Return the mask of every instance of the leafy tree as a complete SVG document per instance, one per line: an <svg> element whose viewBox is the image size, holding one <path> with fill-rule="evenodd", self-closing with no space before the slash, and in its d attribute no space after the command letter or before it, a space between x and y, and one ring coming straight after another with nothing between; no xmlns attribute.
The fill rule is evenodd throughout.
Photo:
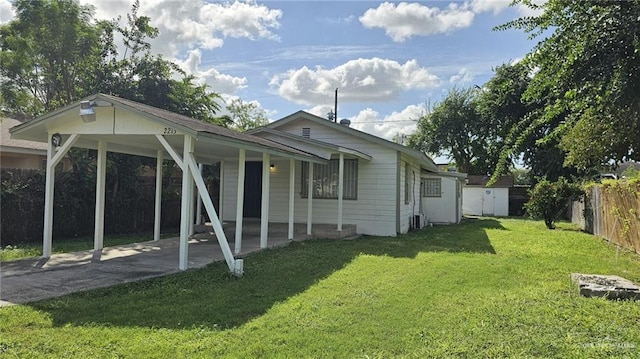
<svg viewBox="0 0 640 359"><path fill-rule="evenodd" d="M238 98L234 98L226 107L229 114L226 119L229 123L229 127L238 131L244 131L263 126L268 124L268 120L266 112L253 102L245 102Z"/></svg>
<svg viewBox="0 0 640 359"><path fill-rule="evenodd" d="M529 216L539 219L543 219L548 229L555 229L554 221L560 218L572 200L576 200L584 193L577 184L571 183L561 176L556 182L552 182L543 177L530 191L530 200L525 204L525 208Z"/></svg>
<svg viewBox="0 0 640 359"><path fill-rule="evenodd" d="M44 1L16 0L13 4L16 11L16 19L0 27L0 78L2 78L0 100L3 107L10 112L20 115L38 115L70 103L78 98L82 91L81 87L99 57L98 49L99 33L91 22L93 17L93 7L79 4L72 0Z"/></svg>
<svg viewBox="0 0 640 359"><path fill-rule="evenodd" d="M525 101L541 101L541 110L524 117L514 135L514 146L523 143L526 137L536 132L540 143L557 143L566 156L562 162L583 171L612 162L640 158L640 96L640 39L640 0L618 1L591 1L550 0L543 5L536 5L528 0L514 0L515 4L523 4L543 9L544 13L537 17L525 17L510 22L497 29L521 28L533 38L543 38L523 60L529 67L538 70L524 94Z"/></svg>
<svg viewBox="0 0 640 359"><path fill-rule="evenodd" d="M471 89L461 90L454 87L442 102L438 103L428 112L418 120L416 132L409 137L408 142L409 146L426 152L438 155L449 155L458 166L458 170L470 174L487 174L492 170L495 164L494 157L490 154L491 131L487 123L479 114L476 105L477 90Z"/></svg>

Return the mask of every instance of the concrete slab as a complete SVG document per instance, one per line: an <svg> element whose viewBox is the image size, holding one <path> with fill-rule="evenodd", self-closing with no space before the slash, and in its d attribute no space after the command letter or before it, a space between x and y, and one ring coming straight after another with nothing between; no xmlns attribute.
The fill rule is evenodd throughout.
<svg viewBox="0 0 640 359"><path fill-rule="evenodd" d="M179 248L179 237L160 240L105 248L96 254L92 250L79 252L52 255L49 259L34 258L0 263L0 306L37 301L60 296L75 292L104 287L166 275L178 272ZM198 233L189 240L188 253L188 269L199 268L224 259L216 238L211 232ZM258 236L248 234L243 237L243 251L235 257L241 257L260 249ZM288 245L291 241L284 236L270 236L268 242L269 247ZM296 240L306 239L306 236L297 236ZM230 246L234 249L234 242L230 241ZM234 235L226 235L231 239Z"/></svg>

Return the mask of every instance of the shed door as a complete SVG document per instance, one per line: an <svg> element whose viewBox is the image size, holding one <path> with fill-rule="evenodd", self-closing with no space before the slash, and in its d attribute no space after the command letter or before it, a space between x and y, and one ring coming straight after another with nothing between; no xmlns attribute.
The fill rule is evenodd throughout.
<svg viewBox="0 0 640 359"><path fill-rule="evenodd" d="M489 188L488 188L483 189L482 213L483 216L493 216L494 214L494 190Z"/></svg>
<svg viewBox="0 0 640 359"><path fill-rule="evenodd" d="M262 186L262 162L245 162L245 175L244 194L243 217L248 218L260 218L261 214Z"/></svg>

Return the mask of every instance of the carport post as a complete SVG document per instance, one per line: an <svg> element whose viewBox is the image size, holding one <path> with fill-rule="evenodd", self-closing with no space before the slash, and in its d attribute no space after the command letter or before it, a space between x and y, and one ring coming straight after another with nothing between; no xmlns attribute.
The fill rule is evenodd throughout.
<svg viewBox="0 0 640 359"><path fill-rule="evenodd" d="M261 220L260 243L261 248L267 248L268 231L269 209L269 200L270 196L269 192L270 186L270 155L267 153L263 153L262 164L262 187Z"/></svg>
<svg viewBox="0 0 640 359"><path fill-rule="evenodd" d="M158 150L157 153L156 174L155 193L155 201L154 224L154 241L160 240L161 211L162 188L163 166L163 156L164 152L162 150Z"/></svg>
<svg viewBox="0 0 640 359"><path fill-rule="evenodd" d="M245 171L246 149L239 149L238 173L237 192L236 219L235 237L235 241L234 250L237 255L241 250L243 218L244 187L245 175Z"/></svg>
<svg viewBox="0 0 640 359"><path fill-rule="evenodd" d="M197 225L201 225L202 223L202 197L197 192L197 198L196 215L196 219L195 224ZM199 171L202 176L203 168L203 164L199 162L198 167Z"/></svg>
<svg viewBox="0 0 640 359"><path fill-rule="evenodd" d="M95 211L94 234L94 251L98 251L103 248L104 226L105 189L106 173L106 163L107 143L103 139L98 142L97 164L96 179L96 190Z"/></svg>
<svg viewBox="0 0 640 359"><path fill-rule="evenodd" d="M290 158L289 169L289 211L288 222L289 220L288 227L288 239L293 240L294 236L294 202L295 196L294 192L295 180L295 160Z"/></svg>
<svg viewBox="0 0 640 359"><path fill-rule="evenodd" d="M77 140L79 136L77 134L73 134L66 140L62 146L56 149L51 143L52 134L49 134L48 141L46 174L45 191L45 199L43 237L43 257L48 259L51 255L53 220L53 205L54 195L55 173L55 167L66 154Z"/></svg>
<svg viewBox="0 0 640 359"><path fill-rule="evenodd" d="M191 204L190 197L193 193L190 189L190 185L193 181L193 178L189 169L187 159L189 155L194 149L194 140L192 136L184 134L183 158L182 171L183 171L181 196L181 215L179 253L179 270L186 270L188 267L188 241L191 218L190 215L191 212L189 208L190 204Z"/></svg>

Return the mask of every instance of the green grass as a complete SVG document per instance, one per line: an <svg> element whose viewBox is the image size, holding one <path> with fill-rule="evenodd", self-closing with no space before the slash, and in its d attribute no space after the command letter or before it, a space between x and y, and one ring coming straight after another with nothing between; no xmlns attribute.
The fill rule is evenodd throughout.
<svg viewBox="0 0 640 359"><path fill-rule="evenodd" d="M37 257L42 255L42 243L28 243L12 246L0 247L0 262L18 260L33 257ZM92 237L80 237L80 238L61 240L54 240L52 243L52 254L63 253L87 250L93 249L94 244ZM121 245L149 241L153 240L153 234L134 234L132 235L115 235L105 236L104 243L105 247ZM161 238L165 238L178 235L177 234L164 234Z"/></svg>
<svg viewBox="0 0 640 359"><path fill-rule="evenodd" d="M456 226L434 227L396 238L371 237L348 241L317 240L295 243L283 248L263 251L245 258L245 276L239 280L229 276L223 263L166 277L70 295L61 298L0 309L0 357L76 357L205 358L234 357L349 358L503 357L574 358L637 357L640 347L640 305L636 302L580 297L568 278L571 272L615 274L640 283L640 263L637 255L626 252L616 253L615 248L564 223L556 231L547 231L541 221L478 219Z"/></svg>

